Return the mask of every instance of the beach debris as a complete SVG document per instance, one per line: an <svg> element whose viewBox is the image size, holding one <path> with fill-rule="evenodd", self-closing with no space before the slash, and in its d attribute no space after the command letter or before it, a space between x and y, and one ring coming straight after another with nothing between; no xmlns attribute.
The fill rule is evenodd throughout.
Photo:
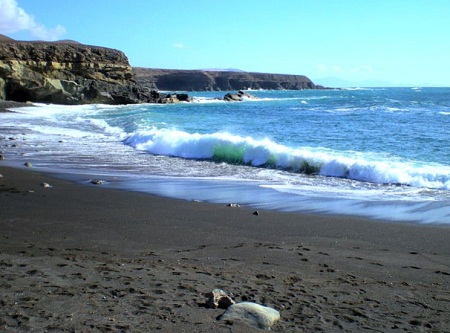
<svg viewBox="0 0 450 333"><path fill-rule="evenodd" d="M0 160L4 160L6 158L2 155L0 155Z"/></svg>
<svg viewBox="0 0 450 333"><path fill-rule="evenodd" d="M28 167L32 167L32 163L31 162L27 162L23 164L25 165L24 166Z"/></svg>
<svg viewBox="0 0 450 333"><path fill-rule="evenodd" d="M226 206L236 208L240 207L240 205L235 203L230 203Z"/></svg>
<svg viewBox="0 0 450 333"><path fill-rule="evenodd" d="M213 291L207 294L208 298L206 302L207 307L212 308L218 308L227 309L230 305L235 304L234 300L224 291L221 289L214 289Z"/></svg>
<svg viewBox="0 0 450 333"><path fill-rule="evenodd" d="M257 328L262 329L269 330L280 318L280 313L275 309L254 303L250 302L241 302L229 306L227 310L217 319L231 322L235 320L240 321Z"/></svg>
<svg viewBox="0 0 450 333"><path fill-rule="evenodd" d="M49 188L54 187L48 183L44 182L43 183L42 181L41 186L45 188Z"/></svg>
<svg viewBox="0 0 450 333"><path fill-rule="evenodd" d="M253 215L259 216L259 211L255 211L254 210Z"/></svg>
<svg viewBox="0 0 450 333"><path fill-rule="evenodd" d="M105 183L105 181L103 180L93 179L95 180L91 180L91 184L97 185L101 185Z"/></svg>

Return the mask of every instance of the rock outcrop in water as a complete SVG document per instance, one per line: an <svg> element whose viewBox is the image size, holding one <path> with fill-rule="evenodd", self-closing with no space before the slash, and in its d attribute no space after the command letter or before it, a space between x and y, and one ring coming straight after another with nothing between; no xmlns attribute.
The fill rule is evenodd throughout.
<svg viewBox="0 0 450 333"><path fill-rule="evenodd" d="M26 101L61 104L83 104L96 103L113 104L158 103L168 103L178 101L177 95L167 95L145 88L134 80L134 74L126 56L123 52L107 48L85 45L69 41L63 42L17 42L7 38L0 38L0 100ZM187 99L183 94L180 99Z"/></svg>
<svg viewBox="0 0 450 333"><path fill-rule="evenodd" d="M223 100L233 102L238 101L242 101L246 99L258 99L257 97L245 92L241 90L236 93L227 93L223 98Z"/></svg>
<svg viewBox="0 0 450 333"><path fill-rule="evenodd" d="M315 89L323 89L323 87L315 85L309 78L303 75L291 75L260 73L223 71L193 70L180 70L154 69L135 67L133 69L137 81L145 86L155 89L174 91L227 91L252 89L256 90L260 89L271 90L292 90Z"/></svg>

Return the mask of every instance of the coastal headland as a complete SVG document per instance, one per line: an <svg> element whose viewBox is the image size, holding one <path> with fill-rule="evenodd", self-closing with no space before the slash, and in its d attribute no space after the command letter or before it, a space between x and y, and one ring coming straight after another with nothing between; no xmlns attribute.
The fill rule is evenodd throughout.
<svg viewBox="0 0 450 333"><path fill-rule="evenodd" d="M302 75L290 75L246 72L240 71L223 71L201 70L181 70L155 69L135 67L133 69L136 80L145 86L162 90L177 91L222 91L245 90L247 89L256 90L262 89L267 90L293 90L316 89L324 89L324 87L316 85L306 76Z"/></svg>
<svg viewBox="0 0 450 333"><path fill-rule="evenodd" d="M228 91L248 89L322 89L305 76L258 73L213 71L201 70L196 71L137 68L132 68L125 54L121 51L108 48L81 44L73 41L45 42L36 42L16 41L0 34L0 100L9 100L21 102L35 102L73 105L98 103L105 104L168 103L174 103L182 101L190 101L190 97L184 93L160 93L159 90L178 91L193 91L216 90Z"/></svg>
<svg viewBox="0 0 450 333"><path fill-rule="evenodd" d="M122 51L101 47L85 45L69 41L55 42L17 42L3 39L0 43L0 100L9 100L21 102L35 102L73 105L98 103L105 104L167 103L187 100L188 96L184 94L160 94L157 90L146 89L134 80L134 74L126 56Z"/></svg>

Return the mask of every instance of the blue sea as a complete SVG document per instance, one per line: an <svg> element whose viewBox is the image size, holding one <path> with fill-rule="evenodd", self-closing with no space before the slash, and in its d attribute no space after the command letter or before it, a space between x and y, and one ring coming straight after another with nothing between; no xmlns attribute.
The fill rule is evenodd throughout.
<svg viewBox="0 0 450 333"><path fill-rule="evenodd" d="M213 98L223 96L226 92L191 92L195 102L165 105L148 104L119 106L97 105L74 106L44 105L15 109L15 113L0 113L0 127L8 145L1 148L8 159L2 162L18 166L29 160L35 168L88 184L90 179L101 179L107 182L101 186L146 192L170 197L219 203L235 203L262 209L362 216L395 222L450 224L450 88L362 88L338 90L270 91L248 91L259 100L247 99L241 102L224 102Z"/></svg>

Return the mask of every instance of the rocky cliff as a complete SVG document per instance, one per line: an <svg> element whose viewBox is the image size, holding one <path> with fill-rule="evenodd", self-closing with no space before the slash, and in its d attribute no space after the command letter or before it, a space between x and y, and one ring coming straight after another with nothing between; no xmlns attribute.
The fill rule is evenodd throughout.
<svg viewBox="0 0 450 333"><path fill-rule="evenodd" d="M28 101L48 103L69 104L103 103L108 104L125 104L147 102L162 102L164 98L158 93L144 88L134 81L132 69L124 53L113 49L84 45L77 43L23 42L0 39L0 100Z"/></svg>
<svg viewBox="0 0 450 333"><path fill-rule="evenodd" d="M187 94L161 94L156 90L183 91L197 91L261 89L279 90L284 89L298 90L303 89L322 89L305 76L225 71L179 70L170 70L139 68L132 69L124 52L112 49L85 45L72 41L48 42L19 42L0 34L0 100L25 101L61 104L87 104L91 103L114 104L159 103L172 103L191 100Z"/></svg>
<svg viewBox="0 0 450 333"><path fill-rule="evenodd" d="M217 71L199 70L176 70L154 69L134 67L135 78L142 85L156 89L174 91L214 91L216 90L223 91L253 89L284 90L320 89L324 87L314 85L308 77L301 75L289 75L247 72Z"/></svg>

